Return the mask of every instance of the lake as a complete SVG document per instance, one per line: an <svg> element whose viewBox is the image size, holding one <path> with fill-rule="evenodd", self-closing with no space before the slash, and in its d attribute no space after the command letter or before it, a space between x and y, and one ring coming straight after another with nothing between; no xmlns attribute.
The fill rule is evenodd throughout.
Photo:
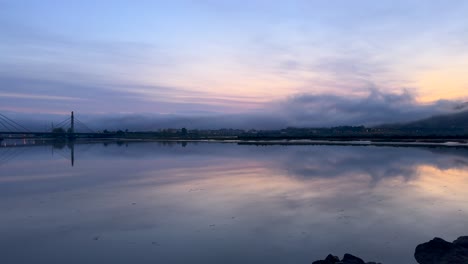
<svg viewBox="0 0 468 264"><path fill-rule="evenodd" d="M74 144L74 163L71 167L71 147L62 144L8 147L0 146L0 263L10 264L27 263L235 263L310 263L331 253L341 256L349 252L366 260L392 264L416 263L413 256L415 246L438 236L450 241L468 233L468 149L451 147L397 147L379 146L281 145L261 146L210 142L188 143L155 142L145 143Z"/></svg>

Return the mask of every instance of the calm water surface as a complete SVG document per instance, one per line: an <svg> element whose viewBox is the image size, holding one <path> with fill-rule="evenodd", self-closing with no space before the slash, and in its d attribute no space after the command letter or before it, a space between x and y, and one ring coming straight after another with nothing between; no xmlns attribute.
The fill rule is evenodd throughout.
<svg viewBox="0 0 468 264"><path fill-rule="evenodd" d="M207 263L310 263L331 253L341 255L347 252L357 255L368 261L374 260L389 264L415 263L413 256L415 246L436 236L451 240L468 233L468 150L452 148L410 148L363 146L261 146L213 143L166 144L162 143L133 143L129 144L78 144L74 146L75 164L71 167L69 147L64 146L0 147L0 263Z"/></svg>

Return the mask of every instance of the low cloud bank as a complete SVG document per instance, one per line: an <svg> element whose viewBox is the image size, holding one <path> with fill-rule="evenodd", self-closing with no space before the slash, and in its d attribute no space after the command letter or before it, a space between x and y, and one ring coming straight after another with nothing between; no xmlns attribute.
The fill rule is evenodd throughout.
<svg viewBox="0 0 468 264"><path fill-rule="evenodd" d="M280 104L277 110L290 125L302 127L352 125L365 125L369 126L387 123L393 123L406 122L441 114L453 113L468 109L468 105L460 101L441 100L428 104L421 104L417 102L414 95L407 91L399 93L386 93L373 88L366 97L352 97L340 95L327 94L313 95L299 95L291 97Z"/></svg>
<svg viewBox="0 0 468 264"><path fill-rule="evenodd" d="M347 125L363 125L370 126L388 123L399 123L412 121L440 114L454 113L468 110L468 103L461 101L440 100L429 104L419 104L415 99L414 95L406 91L399 93L387 93L374 89L369 91L368 95L363 97L355 96L354 97L332 94L302 94L293 96L286 99L268 103L259 111L234 114L201 114L197 115L167 114L116 114L82 115L78 117L91 128L97 130L107 129L112 130L120 129L139 130L155 130L165 128L214 129L225 128L250 129L278 129L290 126L297 127L325 127ZM9 113L31 127L43 130L49 123L45 123L43 119L59 120L67 117L58 115L54 116L42 115L43 121L33 120L26 114Z"/></svg>

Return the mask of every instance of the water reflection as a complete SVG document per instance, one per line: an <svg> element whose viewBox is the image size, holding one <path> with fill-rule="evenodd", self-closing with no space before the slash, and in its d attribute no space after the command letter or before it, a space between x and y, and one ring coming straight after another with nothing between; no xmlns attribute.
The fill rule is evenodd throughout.
<svg viewBox="0 0 468 264"><path fill-rule="evenodd" d="M468 226L468 195L464 193L468 186L468 151L461 148L408 148L361 146L254 146L214 143L120 143L73 145L77 161L71 168L68 160L50 151L50 146L27 147L21 155L0 167L0 233L0 263L187 263L308 263L329 253L341 254L348 252L385 263L415 263L412 256L415 245L437 235L452 240L465 233Z"/></svg>

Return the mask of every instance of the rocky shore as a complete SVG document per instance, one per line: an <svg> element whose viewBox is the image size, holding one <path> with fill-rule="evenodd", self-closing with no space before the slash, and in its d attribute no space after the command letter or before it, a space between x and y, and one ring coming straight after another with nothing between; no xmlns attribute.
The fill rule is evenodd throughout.
<svg viewBox="0 0 468 264"><path fill-rule="evenodd" d="M430 241L419 245L416 248L414 256L418 263L423 264L468 264L468 236L463 236L465 237L460 237L451 243L437 237Z"/></svg>
<svg viewBox="0 0 468 264"><path fill-rule="evenodd" d="M437 237L428 242L418 245L415 250L414 257L419 264L468 264L468 236L462 236L451 243ZM375 262L366 262L360 258L346 253L341 260L336 256L330 254L323 260L318 260L311 263L314 264L382 264Z"/></svg>
<svg viewBox="0 0 468 264"><path fill-rule="evenodd" d="M345 254L341 260L336 256L330 254L323 260L314 261L312 264L380 264L382 263L370 262L365 262L360 258L357 257L350 254Z"/></svg>

